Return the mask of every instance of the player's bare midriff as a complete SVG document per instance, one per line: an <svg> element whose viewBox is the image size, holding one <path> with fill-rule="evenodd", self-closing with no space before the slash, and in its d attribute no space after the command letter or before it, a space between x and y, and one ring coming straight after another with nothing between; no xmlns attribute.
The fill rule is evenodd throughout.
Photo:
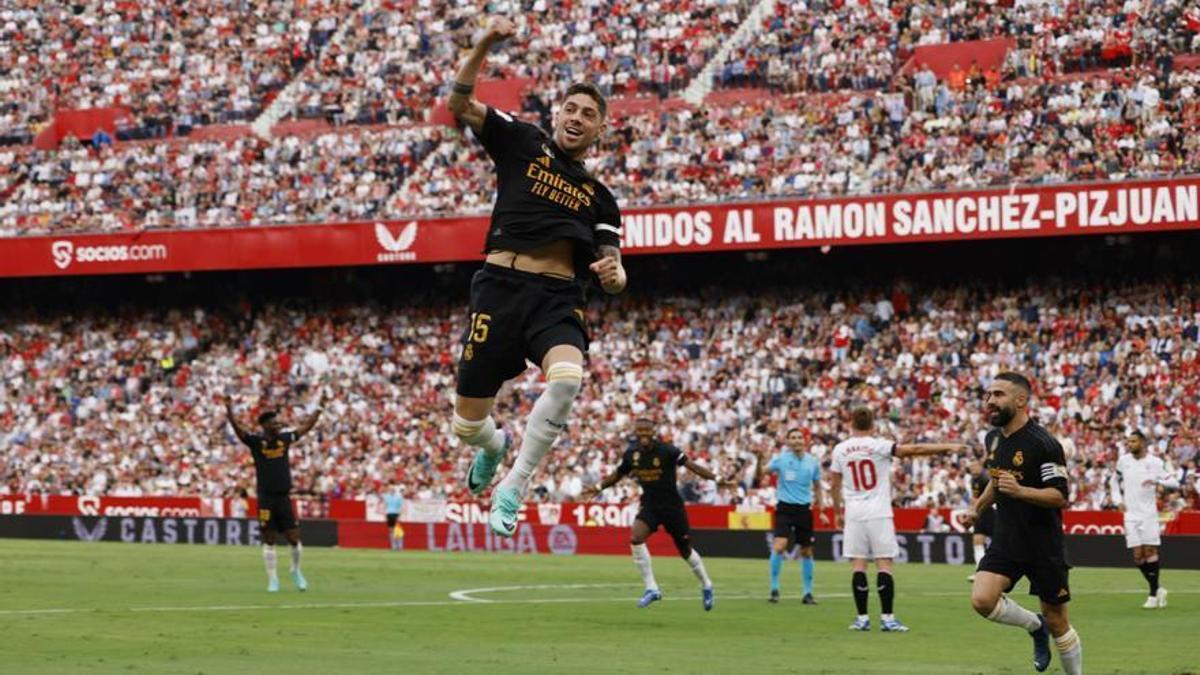
<svg viewBox="0 0 1200 675"><path fill-rule="evenodd" d="M559 240L548 245L527 251L495 250L487 253L486 263L536 274L542 274L564 278L574 278L574 244L568 240Z"/></svg>

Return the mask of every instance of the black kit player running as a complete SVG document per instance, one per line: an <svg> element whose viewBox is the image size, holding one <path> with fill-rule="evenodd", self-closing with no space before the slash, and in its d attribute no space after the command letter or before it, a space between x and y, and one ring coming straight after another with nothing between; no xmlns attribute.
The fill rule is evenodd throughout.
<svg viewBox="0 0 1200 675"><path fill-rule="evenodd" d="M1003 574L1015 583L1023 576L1030 578L1030 594L1049 604L1063 604L1070 600L1061 510L1042 507L996 492L992 541L978 570ZM1006 472L1016 478L1019 485L1033 489L1056 488L1067 497L1067 484L1065 473L1060 474L1057 468L1065 466L1064 452L1058 441L1036 421L1031 421L1006 438L1000 430L991 430L985 440L988 456L986 467L990 475L998 477ZM979 517L981 523L987 511Z"/></svg>
<svg viewBox="0 0 1200 675"><path fill-rule="evenodd" d="M714 600L712 585L699 554L691 547L690 528L684 503L677 486L677 469L682 467L707 480L719 480L712 471L692 461L679 449L655 437L654 423L647 419L638 419L635 425L635 440L625 452L615 472L583 493L589 500L627 476L632 476L642 488L640 507L631 531L631 551L644 581L645 591L637 606L645 608L662 597L653 573L650 554L645 542L661 525L671 537L679 554L689 565L702 586L702 598L705 611L711 610ZM720 484L730 484L729 480L721 480Z"/></svg>
<svg viewBox="0 0 1200 675"><path fill-rule="evenodd" d="M533 474L567 423L570 409L582 386L584 355L589 344L585 323L585 283L593 273L606 293L620 293L627 285L620 255L620 213L612 193L585 169L582 160L606 128L607 103L597 88L582 82L569 87L556 112L552 135L472 98L476 77L491 47L517 34L513 22L499 17L491 19L483 36L457 73L448 104L457 119L470 128L496 165L497 195L484 247L485 265L472 279L469 320L462 336L452 430L461 443L478 448L467 472L467 488L478 496L490 486L496 470L512 442L510 434L500 431L491 415L495 397L503 383L524 371L528 360L541 368L547 384L530 413L517 459L492 494L489 527L506 538L515 534L523 495Z"/></svg>
<svg viewBox="0 0 1200 675"><path fill-rule="evenodd" d="M278 592L275 545L277 532L282 532L290 545L292 560L290 568L291 577L299 590L307 590L307 583L300 569L302 546L298 524L290 497L292 486L289 458L291 446L314 427L323 410L323 403L295 430L286 430L279 421L277 411L267 411L258 416L261 433L250 432L237 422L230 402L226 403L227 418L239 440L249 448L255 465L256 481L257 513L263 539L263 554L268 576L268 592Z"/></svg>
<svg viewBox="0 0 1200 675"><path fill-rule="evenodd" d="M974 577L971 598L972 608L983 617L998 623L1020 627L1028 631L1034 642L1034 668L1039 671L1047 670L1051 661L1050 635L1053 639L1066 675L1082 674L1082 644L1068 617L1070 593L1061 511L1068 504L1069 492L1064 452L1058 440L1027 414L1033 388L1029 380L1019 373L1007 372L998 374L985 391L985 408L989 423L995 428L985 436L986 468L991 479L980 497L975 500L965 522L970 525L995 503L995 519L992 540ZM1022 577L1029 577L1031 594L1039 596L1041 615L1029 611L1007 596Z"/></svg>

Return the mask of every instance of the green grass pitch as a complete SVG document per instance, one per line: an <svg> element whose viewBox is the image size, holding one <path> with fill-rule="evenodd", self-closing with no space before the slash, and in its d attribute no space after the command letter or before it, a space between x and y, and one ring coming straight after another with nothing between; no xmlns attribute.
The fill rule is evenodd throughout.
<svg viewBox="0 0 1200 675"><path fill-rule="evenodd" d="M657 556L655 566L666 600L643 611L633 605L641 590L632 562L626 557L571 557L417 553L309 548L303 563L311 588L301 595L286 577L286 547L280 549L281 593L267 595L259 550L251 548L162 545L97 544L0 540L0 673L375 673L477 672L898 673L1032 673L1030 641L1020 630L988 623L970 611L965 567L904 565L897 568L897 615L913 629L905 635L877 632L878 596L871 595L873 633L847 632L853 613L847 564L816 563L817 607L799 604L799 565L790 562L784 572L783 603L766 603L767 562L710 558L706 562L718 590L715 610L705 614L694 577L679 558ZM1200 611L1200 572L1164 571L1171 606L1161 611L1143 611L1144 582L1133 567L1118 569L1076 569L1072 576L1072 618L1083 640L1087 673L1200 673L1195 638ZM1016 598L1027 607L1034 606L1022 583ZM1056 658L1050 672L1061 672Z"/></svg>

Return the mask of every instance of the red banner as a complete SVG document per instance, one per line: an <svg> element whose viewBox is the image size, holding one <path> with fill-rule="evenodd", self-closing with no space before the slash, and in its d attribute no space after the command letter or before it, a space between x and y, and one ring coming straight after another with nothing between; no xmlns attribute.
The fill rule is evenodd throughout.
<svg viewBox="0 0 1200 675"><path fill-rule="evenodd" d="M623 247L631 254L703 252L871 244L1187 230L1200 227L1200 178L1152 181L813 200L797 200L629 210L623 217ZM255 227L0 239L0 276L35 276L340 266L479 260L488 219L475 217L364 223Z"/></svg>

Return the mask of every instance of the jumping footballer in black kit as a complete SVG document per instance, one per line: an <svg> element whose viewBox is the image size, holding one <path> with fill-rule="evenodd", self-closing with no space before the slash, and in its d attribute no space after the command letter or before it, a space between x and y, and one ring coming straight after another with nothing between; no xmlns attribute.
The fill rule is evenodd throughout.
<svg viewBox="0 0 1200 675"><path fill-rule="evenodd" d="M702 598L705 611L712 610L714 599L712 584L699 554L692 547L690 541L690 528L685 507L676 485L676 469L683 466L705 480L719 480L712 471L691 461L681 450L656 438L652 420L641 418L635 422L635 440L625 452L615 473L583 492L588 500L631 474L642 488L640 507L631 531L631 548L634 560L642 575L646 589L637 604L643 608L663 598L652 571L651 557L645 542L661 525L671 537L680 555L688 564L702 585ZM721 484L731 484L722 479Z"/></svg>
<svg viewBox="0 0 1200 675"><path fill-rule="evenodd" d="M279 583L276 571L276 532L282 532L291 546L291 578L300 591L307 591L307 582L300 569L302 546L298 524L289 495L292 488L292 482L288 455L291 446L314 427L322 412L324 402L295 430L283 429L276 411L267 411L260 414L257 419L262 433L253 433L238 424L231 403L226 401L227 418L239 440L249 448L254 461L257 487L258 514L263 540L263 557L268 577L268 592L279 592Z"/></svg>
<svg viewBox="0 0 1200 675"><path fill-rule="evenodd" d="M594 273L605 293L616 294L627 286L620 254L620 212L610 191L587 172L581 161L606 127L607 101L593 85L579 83L569 87L557 110L553 135L473 99L474 82L490 47L516 34L509 20L496 17L457 74L448 108L469 128L496 164L498 192L485 245L486 262L472 280L469 323L463 334L452 429L461 441L478 449L468 470L467 487L476 496L486 491L512 442L512 435L498 429L491 415L495 396L503 383L525 371L527 360L541 367L547 385L531 411L517 458L492 495L489 527L500 536L512 537L517 525L517 514L530 479L560 433L566 428L569 409L582 388L583 362L588 343L584 309L586 280Z"/></svg>
<svg viewBox="0 0 1200 675"><path fill-rule="evenodd" d="M1067 609L1070 598L1061 511L1069 497L1064 452L1058 440L1028 416L1027 407L1033 390L1027 378L1014 372L1000 373L986 390L985 404L989 422L995 428L985 437L986 467L991 480L968 514L967 524L973 524L995 502L996 508L993 539L976 573L972 589L971 605L979 614L994 622L1023 627L1034 640L1034 667L1038 672L1048 669L1051 659L1048 635L1053 634L1063 669L1069 675L1082 674L1082 646L1076 631L1069 623ZM1006 595L1022 577L1030 577L1030 593L1040 598L1042 615L1026 610Z"/></svg>

